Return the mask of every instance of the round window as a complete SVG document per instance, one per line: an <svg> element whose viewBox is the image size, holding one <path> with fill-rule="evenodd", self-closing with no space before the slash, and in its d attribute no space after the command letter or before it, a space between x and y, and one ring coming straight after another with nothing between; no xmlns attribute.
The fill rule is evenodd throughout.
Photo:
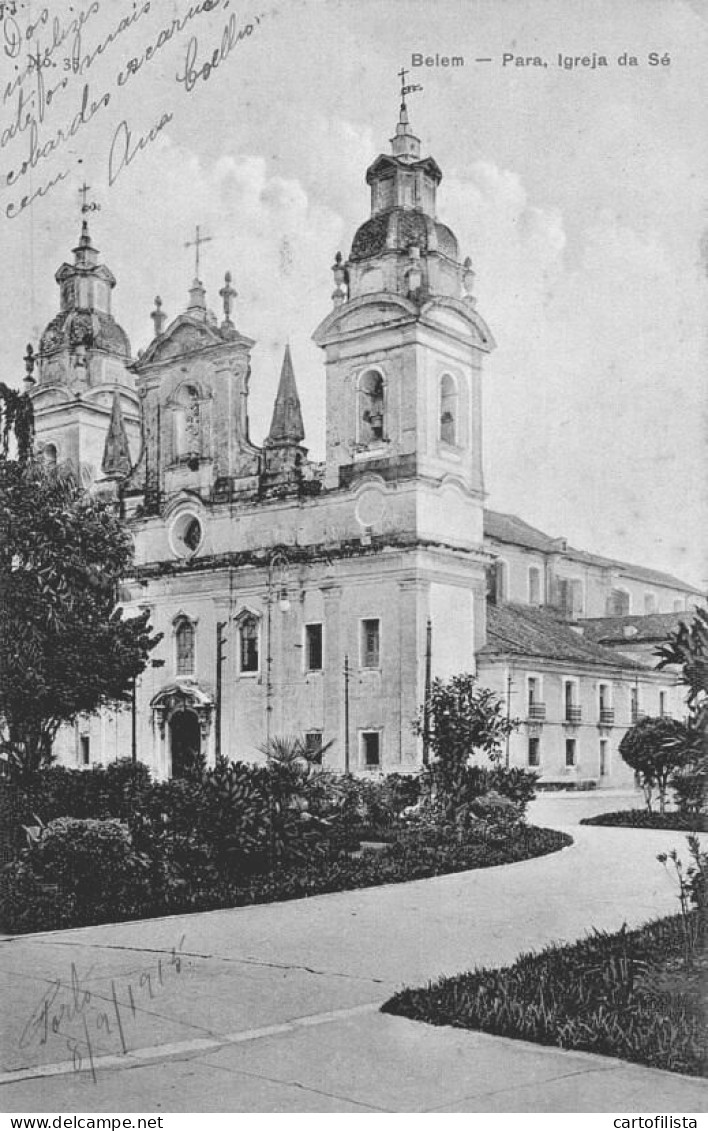
<svg viewBox="0 0 708 1131"><path fill-rule="evenodd" d="M191 512L181 514L175 521L170 532L170 539L173 551L179 556L186 558L194 556L202 546L204 539L204 531L201 520Z"/></svg>

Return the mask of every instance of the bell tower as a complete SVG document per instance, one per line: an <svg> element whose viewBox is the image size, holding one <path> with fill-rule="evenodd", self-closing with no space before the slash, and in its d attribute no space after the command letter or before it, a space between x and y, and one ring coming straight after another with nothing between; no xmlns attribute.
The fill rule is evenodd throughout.
<svg viewBox="0 0 708 1131"><path fill-rule="evenodd" d="M405 95L415 88L402 86L399 117L389 154L378 155L365 176L370 189L370 217L357 229L347 261L338 253L334 265L333 309L316 330L313 338L325 353L327 377L326 485L330 489L352 487L366 475L376 475L388 483L415 485L415 503L406 520L418 535L440 538L451 544L481 545L484 490L482 465L481 372L483 357L495 347L491 333L478 313L472 291L474 276L470 259L461 260L456 235L437 218L437 192L443 175L433 157L420 157L421 144L410 125Z"/></svg>
<svg viewBox="0 0 708 1131"><path fill-rule="evenodd" d="M107 434L121 428L121 466L129 468L140 449L140 405L130 370L131 346L127 335L112 313L112 295L117 280L108 267L99 261L99 252L92 240L86 215L100 206L86 201L89 186L84 185L80 191L83 199L81 234L77 245L73 250L73 263L64 262L54 276L59 287L59 310L46 327L39 342L37 380L32 374L30 380L36 425L37 449L47 463L71 464L86 487L116 473L113 457L105 465Z"/></svg>

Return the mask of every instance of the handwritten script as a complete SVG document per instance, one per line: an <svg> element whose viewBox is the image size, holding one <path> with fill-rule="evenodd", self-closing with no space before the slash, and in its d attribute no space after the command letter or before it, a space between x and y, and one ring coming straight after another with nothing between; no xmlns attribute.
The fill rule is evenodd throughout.
<svg viewBox="0 0 708 1131"><path fill-rule="evenodd" d="M109 0L89 0L58 16L45 6L32 18L21 18L21 5L5 5L0 20L0 149L0 208L7 219L15 219L43 198L82 163L85 147L97 148L89 127L97 122L105 152L106 179L109 189L139 155L147 150L178 112L179 90L189 95L224 65L238 46L251 40L265 16L226 14L232 0L200 0L161 24L155 0L135 0L119 18ZM150 95L157 91L164 102L150 127L138 129L129 121L126 91L150 83ZM171 69L168 52L183 42L183 58L176 71Z"/></svg>
<svg viewBox="0 0 708 1131"><path fill-rule="evenodd" d="M159 957L155 964L127 977L110 980L110 988L102 992L87 987L92 970L82 976L72 962L68 979L56 979L44 994L26 1022L18 1040L20 1049L40 1048L56 1042L69 1053L75 1072L87 1071L96 1084L95 1057L109 1052L128 1055L131 1030L140 1022L140 1014L148 1009L149 1003L168 990L182 975L184 935L164 959Z"/></svg>

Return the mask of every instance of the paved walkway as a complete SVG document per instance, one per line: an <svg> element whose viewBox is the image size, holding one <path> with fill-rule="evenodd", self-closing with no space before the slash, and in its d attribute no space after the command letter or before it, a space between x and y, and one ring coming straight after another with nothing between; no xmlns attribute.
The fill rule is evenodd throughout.
<svg viewBox="0 0 708 1131"><path fill-rule="evenodd" d="M573 823L587 807L622 808L628 799L545 796L535 803L534 821L571 830L575 845L553 856L494 869L286 903L7 939L0 941L0 971L4 1009L0 1108L6 1111L406 1112L569 1111L691 1112L706 1110L708 1083L621 1062L462 1031L442 1029L379 1014L379 1006L395 989L476 965L509 963L523 950L582 936L589 927L613 929L677 909L676 895L655 854L684 843L683 835L581 827Z"/></svg>

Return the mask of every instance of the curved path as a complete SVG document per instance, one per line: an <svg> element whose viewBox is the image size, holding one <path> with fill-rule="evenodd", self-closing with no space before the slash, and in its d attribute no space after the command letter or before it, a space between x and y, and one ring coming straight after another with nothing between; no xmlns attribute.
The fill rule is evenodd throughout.
<svg viewBox="0 0 708 1131"><path fill-rule="evenodd" d="M532 820L570 830L576 842L561 853L509 866L286 903L3 939L0 945L0 970L4 1007L0 1106L4 1111L167 1112L545 1111L688 1112L705 1111L708 1083L581 1053L572 1053L464 1031L440 1029L380 1014L377 1007L397 988L472 967L513 961L521 951L580 937L591 927L613 929L677 910L676 892L655 855L676 846L685 857L684 835L579 826L573 822L590 807L622 807L627 800L545 797L536 802Z"/></svg>

